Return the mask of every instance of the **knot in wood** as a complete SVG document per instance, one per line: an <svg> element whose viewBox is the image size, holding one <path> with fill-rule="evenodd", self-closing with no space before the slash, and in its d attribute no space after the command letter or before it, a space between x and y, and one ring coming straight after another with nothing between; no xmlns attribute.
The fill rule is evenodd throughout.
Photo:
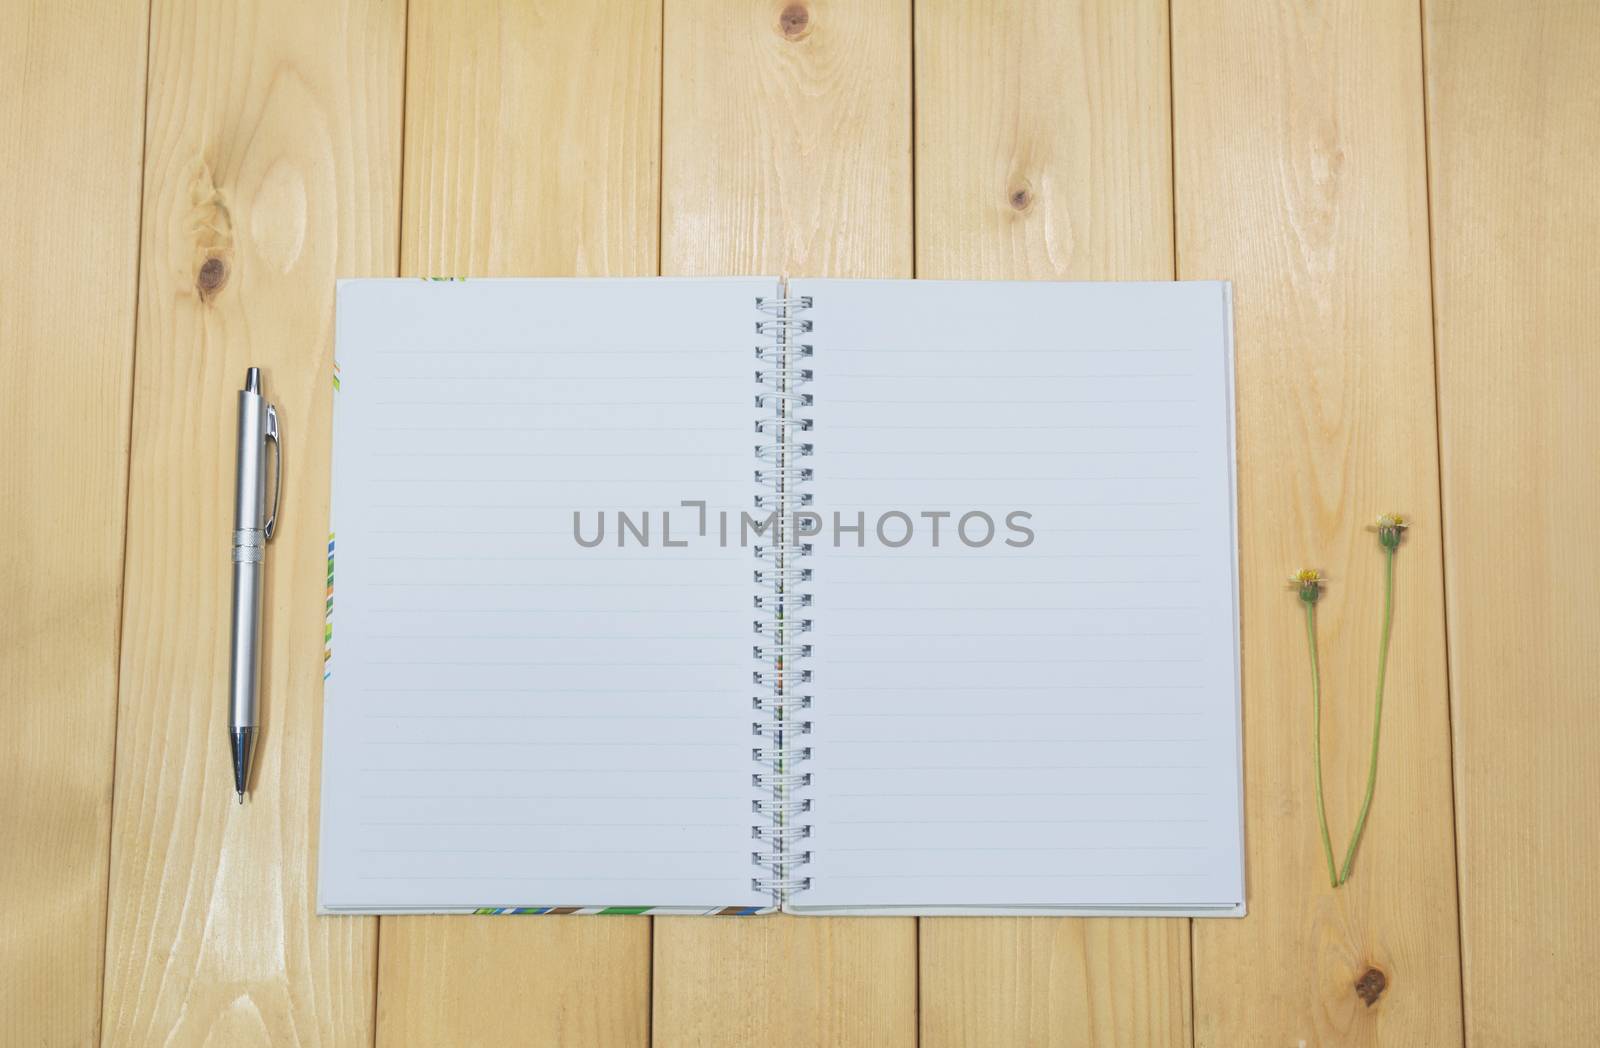
<svg viewBox="0 0 1600 1048"><path fill-rule="evenodd" d="M228 276L227 266L223 259L214 256L206 259L200 268L196 280L196 286L203 300L214 296L226 283Z"/></svg>
<svg viewBox="0 0 1600 1048"><path fill-rule="evenodd" d="M1373 1006L1386 989L1387 979L1382 971L1374 967L1369 967L1361 976L1354 985L1357 994L1368 1008Z"/></svg>
<svg viewBox="0 0 1600 1048"><path fill-rule="evenodd" d="M804 37L809 31L810 14L808 8L802 3L791 3L782 10L779 20L780 29L784 37L790 40L798 40Z"/></svg>

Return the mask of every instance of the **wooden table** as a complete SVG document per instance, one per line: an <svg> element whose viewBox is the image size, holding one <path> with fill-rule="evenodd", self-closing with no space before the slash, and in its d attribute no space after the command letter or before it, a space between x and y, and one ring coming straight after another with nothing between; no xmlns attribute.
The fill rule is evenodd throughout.
<svg viewBox="0 0 1600 1048"><path fill-rule="evenodd" d="M780 1045L1580 1045L1599 1037L1600 657L1589 590L1600 585L1600 347L1595 326L1600 280L1600 5L1552 0L1285 0L859 0L492 2L11 0L0 7L0 597L0 1040L7 1044ZM368 274L657 274L1012 278L1232 278L1236 289L1250 917L1243 921L1067 919L319 918L313 916L334 278ZM271 639L259 793L244 811L232 804L222 704L233 393L247 363L269 368L288 437L284 518L269 569ZM1284 576L1310 562L1333 577L1322 611L1330 818L1339 839L1352 822L1366 765L1380 582L1369 518L1393 508L1417 517L1402 553L1378 796L1354 880L1331 891L1314 829L1302 624Z"/></svg>

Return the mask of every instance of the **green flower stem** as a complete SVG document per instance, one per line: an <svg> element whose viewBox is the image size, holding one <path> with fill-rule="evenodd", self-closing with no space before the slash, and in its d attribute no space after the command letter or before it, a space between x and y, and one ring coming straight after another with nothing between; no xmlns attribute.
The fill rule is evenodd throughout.
<svg viewBox="0 0 1600 1048"><path fill-rule="evenodd" d="M1312 696L1315 791L1322 844L1326 859L1331 886L1337 888L1340 882L1336 876L1324 800L1320 734L1320 677L1318 663L1318 651L1315 627L1315 604L1311 601L1303 601L1306 614L1306 628L1312 680Z"/></svg>
<svg viewBox="0 0 1600 1048"><path fill-rule="evenodd" d="M1393 600L1393 570L1396 548L1385 543L1385 584L1383 620L1380 644L1374 718L1368 774L1363 803L1351 837L1338 882L1342 884L1349 879L1356 850L1364 829L1374 794L1378 762L1380 732L1387 664L1391 636Z"/></svg>

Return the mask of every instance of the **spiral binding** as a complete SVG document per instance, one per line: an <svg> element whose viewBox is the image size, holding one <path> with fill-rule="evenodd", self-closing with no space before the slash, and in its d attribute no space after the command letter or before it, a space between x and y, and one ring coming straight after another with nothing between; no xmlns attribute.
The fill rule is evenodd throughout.
<svg viewBox="0 0 1600 1048"><path fill-rule="evenodd" d="M755 507L777 514L766 543L754 549L762 566L755 571L757 617L752 624L759 639L752 652L760 667L753 674L753 710L762 717L752 723L752 733L762 741L751 752L760 769L751 778L758 795L751 804L760 821L751 827L757 846L751 861L765 872L752 878L752 889L771 894L776 907L811 884L801 870L811 857L802 842L810 837L812 827L800 819L812 806L798 791L810 784L810 774L796 769L811 757L811 748L795 741L811 732L811 722L803 717L813 699L803 686L811 681L811 671L796 664L811 655L811 645L800 639L813 625L800 611L811 606L811 595L798 589L813 573L797 562L812 552L811 544L799 542L787 526L795 509L811 504L811 495L797 489L813 478L813 470L797 461L811 455L814 446L796 437L812 429L812 420L796 413L812 405L812 396L798 389L813 378L811 369L802 365L812 357L813 347L796 340L813 329L811 321L798 315L813 305L810 296L757 298L757 308L764 316L754 327L763 340L756 348L756 408L770 413L756 419L757 456Z"/></svg>

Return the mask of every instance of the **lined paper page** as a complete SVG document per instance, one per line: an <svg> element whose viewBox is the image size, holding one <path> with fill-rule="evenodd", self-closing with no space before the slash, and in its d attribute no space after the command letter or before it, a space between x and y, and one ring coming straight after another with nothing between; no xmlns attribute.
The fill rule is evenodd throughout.
<svg viewBox="0 0 1600 1048"><path fill-rule="evenodd" d="M1242 903L1228 295L1225 284L1046 284L795 281L792 292L813 295L814 494L826 528L814 541L812 786L811 890L795 899L799 907L913 908L928 911L993 907L1127 910L1235 907ZM832 513L865 516L866 535L833 544ZM940 513L938 545L925 512Z"/></svg>
<svg viewBox="0 0 1600 1048"><path fill-rule="evenodd" d="M355 911L524 906L724 906L767 902L751 890L751 552L698 537L684 499L740 510L752 496L754 297L774 292L773 280L651 280L360 280L340 284L334 438L331 651L326 689L320 896L323 908ZM617 511L651 511L650 547L617 544ZM605 541L586 549L573 538L574 511L588 540L606 512ZM676 507L672 540L689 546L664 549L659 510Z"/></svg>

